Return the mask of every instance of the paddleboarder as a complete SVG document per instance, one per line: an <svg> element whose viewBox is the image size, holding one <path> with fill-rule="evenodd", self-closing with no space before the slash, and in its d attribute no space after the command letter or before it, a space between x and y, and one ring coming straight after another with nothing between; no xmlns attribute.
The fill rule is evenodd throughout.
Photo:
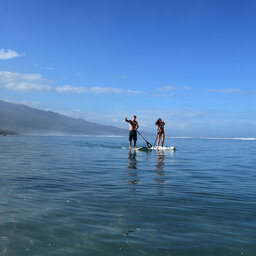
<svg viewBox="0 0 256 256"><path fill-rule="evenodd" d="M137 130L139 127L138 122L136 120L136 115L134 115L132 119L133 120L128 120L127 117L125 117L125 121L129 123L129 148L131 148L132 143L132 139L134 143L134 148L136 148L137 136Z"/></svg>
<svg viewBox="0 0 256 256"><path fill-rule="evenodd" d="M165 123L163 122L161 118L159 118L155 123L155 124L157 127L157 149L159 146L160 141L162 138L162 148L164 145L164 141L165 137L164 128Z"/></svg>

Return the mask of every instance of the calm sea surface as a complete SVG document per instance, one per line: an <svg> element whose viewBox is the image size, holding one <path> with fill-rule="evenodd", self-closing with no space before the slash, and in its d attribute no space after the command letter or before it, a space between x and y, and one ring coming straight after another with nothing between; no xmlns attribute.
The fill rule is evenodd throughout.
<svg viewBox="0 0 256 256"><path fill-rule="evenodd" d="M167 151L139 152L135 153L121 147L127 146L127 138L55 137L0 136L0 256L18 256L29 255L38 256L93 255L107 255L202 256L212 255L216 256L256 255L256 141L230 140L173 139L167 139L167 145L174 145L178 149L175 153ZM139 141L139 145L144 145L143 141Z"/></svg>

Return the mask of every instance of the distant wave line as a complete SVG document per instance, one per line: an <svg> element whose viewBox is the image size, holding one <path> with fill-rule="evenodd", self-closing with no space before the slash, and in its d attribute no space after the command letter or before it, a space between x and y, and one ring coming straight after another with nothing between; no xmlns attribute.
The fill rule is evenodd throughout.
<svg viewBox="0 0 256 256"><path fill-rule="evenodd" d="M242 138L244 137L238 138L227 138L229 137L224 138L218 137L167 137L165 138L176 139L200 139L215 140L256 140L256 138L253 137L249 138Z"/></svg>

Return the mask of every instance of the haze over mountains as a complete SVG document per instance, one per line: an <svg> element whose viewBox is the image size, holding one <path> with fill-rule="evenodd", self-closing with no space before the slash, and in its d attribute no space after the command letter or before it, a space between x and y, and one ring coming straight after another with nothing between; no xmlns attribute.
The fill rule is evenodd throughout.
<svg viewBox="0 0 256 256"><path fill-rule="evenodd" d="M91 122L86 121L81 119L76 119L72 118L50 111L45 111L33 108L25 105L9 103L4 101L0 100L0 131L7 131L10 133L14 132L19 134L42 135L127 135L127 130L112 126L103 125Z"/></svg>

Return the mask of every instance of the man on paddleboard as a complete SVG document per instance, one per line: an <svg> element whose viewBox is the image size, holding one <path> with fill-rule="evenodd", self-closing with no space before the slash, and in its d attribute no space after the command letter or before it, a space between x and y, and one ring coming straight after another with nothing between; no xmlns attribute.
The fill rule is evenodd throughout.
<svg viewBox="0 0 256 256"><path fill-rule="evenodd" d="M132 119L133 120L128 120L126 116L125 119L125 121L129 123L129 148L131 148L132 140L134 141L134 148L136 148L137 134L137 130L139 127L138 122L136 120L136 116L134 115Z"/></svg>

